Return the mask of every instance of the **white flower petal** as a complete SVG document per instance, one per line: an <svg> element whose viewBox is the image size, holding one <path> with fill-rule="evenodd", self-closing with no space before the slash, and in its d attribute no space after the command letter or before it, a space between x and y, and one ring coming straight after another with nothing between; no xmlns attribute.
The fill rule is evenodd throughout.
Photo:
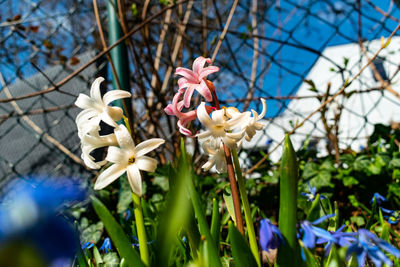
<svg viewBox="0 0 400 267"><path fill-rule="evenodd" d="M110 146L108 149L108 154L107 152L106 160L115 163L128 165L129 158L134 155L132 154L131 156L127 151L114 146Z"/></svg>
<svg viewBox="0 0 400 267"><path fill-rule="evenodd" d="M85 135L83 136L81 141L82 145L94 147L94 149L96 148L108 146L115 146L118 144L117 141L115 134L111 134L107 135L99 136Z"/></svg>
<svg viewBox="0 0 400 267"><path fill-rule="evenodd" d="M130 185L133 192L134 193L139 196L142 196L142 180L140 172L136 164L132 164L128 166L127 171L128 180Z"/></svg>
<svg viewBox="0 0 400 267"><path fill-rule="evenodd" d="M137 158L135 162L135 163L140 171L141 170L149 172L153 172L156 170L157 166L157 160L147 156L142 156L138 158Z"/></svg>
<svg viewBox="0 0 400 267"><path fill-rule="evenodd" d="M214 157L210 157L208 161L202 166L202 169L205 171L209 171L215 163L215 159Z"/></svg>
<svg viewBox="0 0 400 267"><path fill-rule="evenodd" d="M206 110L205 106L205 102L203 102L198 106L197 111L197 116L199 120L206 128L211 129L214 124L214 123L210 117L207 111Z"/></svg>
<svg viewBox="0 0 400 267"><path fill-rule="evenodd" d="M142 142L136 146L135 151L135 156L138 158L144 155L160 146L161 144L165 143L165 140L160 138L155 138L147 140L143 142Z"/></svg>
<svg viewBox="0 0 400 267"><path fill-rule="evenodd" d="M91 98L92 98L97 102L102 102L100 89L100 85L104 80L104 78L103 77L99 77L97 78L96 78L94 82L93 82L91 86L90 93Z"/></svg>
<svg viewBox="0 0 400 267"><path fill-rule="evenodd" d="M231 119L226 122L227 126L227 130L231 130L236 128L243 127L247 124L250 117L250 112L244 112L239 115L238 115Z"/></svg>
<svg viewBox="0 0 400 267"><path fill-rule="evenodd" d="M82 109L93 109L98 110L99 108L97 102L93 99L88 96L83 94L79 94L78 98L77 99L74 104L78 107Z"/></svg>
<svg viewBox="0 0 400 267"><path fill-rule="evenodd" d="M109 125L113 127L117 127L117 126L116 122L112 119L108 113L109 112L103 112L99 114L99 118L104 122Z"/></svg>
<svg viewBox="0 0 400 267"><path fill-rule="evenodd" d="M107 106L105 110L106 110L106 113L110 116L113 121L119 121L123 116L123 110L119 107L115 107Z"/></svg>
<svg viewBox="0 0 400 267"><path fill-rule="evenodd" d="M123 125L118 125L114 130L119 146L124 149L128 150L132 153L134 153L135 149L135 146L131 136L127 128Z"/></svg>
<svg viewBox="0 0 400 267"><path fill-rule="evenodd" d="M209 130L202 132L197 134L196 137L198 137L199 140L209 137L211 134L212 136L212 132Z"/></svg>
<svg viewBox="0 0 400 267"><path fill-rule="evenodd" d="M121 90L114 90L107 92L103 97L103 101L105 105L109 105L112 102L118 99L126 98L131 97L131 94L129 92Z"/></svg>
<svg viewBox="0 0 400 267"><path fill-rule="evenodd" d="M258 120L262 119L265 115L267 110L266 100L262 98L261 99L261 100L263 107L261 114L258 116L257 120Z"/></svg>
<svg viewBox="0 0 400 267"><path fill-rule="evenodd" d="M104 188L110 184L117 179L126 172L126 165L114 164L108 168L101 173L98 177L94 186L94 190L99 190Z"/></svg>
<svg viewBox="0 0 400 267"><path fill-rule="evenodd" d="M78 114L75 120L76 124L78 125L88 121L90 119L96 116L97 116L98 112L92 109L84 109Z"/></svg>

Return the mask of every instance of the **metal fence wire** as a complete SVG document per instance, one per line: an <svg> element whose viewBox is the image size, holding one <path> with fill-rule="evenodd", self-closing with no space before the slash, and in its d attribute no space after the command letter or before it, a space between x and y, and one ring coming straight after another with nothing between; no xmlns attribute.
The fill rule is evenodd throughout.
<svg viewBox="0 0 400 267"><path fill-rule="evenodd" d="M153 137L160 137L168 140L158 155L160 162L166 162L175 152L180 136L177 130L175 118L166 116L163 109L171 100L177 89L176 78L173 74L177 66L189 67L197 56L215 57L214 65L219 66L221 70L208 78L213 80L222 104L235 106L240 109L261 109L260 97L266 98L268 109L263 132L256 135L251 143L243 145L243 150L256 149L271 149L281 141L285 132L293 131L294 145L299 148L307 137L319 150L321 155L334 154L349 148L356 150L365 143L375 124L380 123L396 125L400 98L396 82L398 77L400 42L395 31L400 13L398 1L358 0L328 1L289 0L259 1L255 0L239 1L132 1L125 0L112 1L112 8L107 11L107 1L70 0L66 1L2 0L0 6L0 186L14 177L37 173L59 176L92 177L94 173L86 168L80 158L80 145L74 120L79 111L73 104L79 93L88 94L91 82L98 76L105 76L110 90L113 73L107 56L110 49L108 22L111 12L116 12L124 41L119 42L127 49L128 88L132 93L133 122L137 141ZM195 162L200 163L204 160L195 145ZM382 45L393 32L391 43L383 50ZM279 159L280 153L279 148L269 156L273 159ZM357 75L356 79L348 86L348 82ZM106 42L101 41L104 33ZM96 20L95 11L100 15Z"/></svg>

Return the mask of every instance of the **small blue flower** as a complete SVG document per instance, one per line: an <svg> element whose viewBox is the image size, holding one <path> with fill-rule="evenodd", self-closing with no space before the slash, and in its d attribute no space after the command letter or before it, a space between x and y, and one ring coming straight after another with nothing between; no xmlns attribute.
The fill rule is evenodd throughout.
<svg viewBox="0 0 400 267"><path fill-rule="evenodd" d="M77 179L69 178L37 176L32 176L24 179L14 179L6 188L6 192L2 197L0 201L0 249L7 246L5 244L22 242L31 244L48 262L50 267L52 262L58 262L62 259L66 260L74 258L79 242L78 236L73 226L63 212L66 207L85 199L88 194Z"/></svg>
<svg viewBox="0 0 400 267"><path fill-rule="evenodd" d="M112 248L111 246L111 242L109 237L108 237L106 238L105 238L103 243L101 247L100 246L100 251L102 251L106 253L110 252Z"/></svg>
<svg viewBox="0 0 400 267"><path fill-rule="evenodd" d="M347 254L347 258L356 253L357 260L359 266L364 266L366 258L370 258L373 263L378 267L382 266L382 263L392 267L392 262L385 254L382 250L387 252L400 259L400 251L390 244L383 240L377 237L376 235L365 229L359 229L357 233L359 237L348 247Z"/></svg>
<svg viewBox="0 0 400 267"><path fill-rule="evenodd" d="M261 247L264 251L269 251L269 249L274 249L278 248L283 241L283 238L280 231L278 227L271 223L269 219L264 219L260 221L259 239Z"/></svg>
<svg viewBox="0 0 400 267"><path fill-rule="evenodd" d="M273 139L269 139L266 141L266 145L271 145L273 143Z"/></svg>
<svg viewBox="0 0 400 267"><path fill-rule="evenodd" d="M95 245L94 244L93 242L87 242L83 244L82 243L81 248L84 249L82 250L91 248Z"/></svg>
<svg viewBox="0 0 400 267"><path fill-rule="evenodd" d="M390 224L395 225L399 223L400 219L400 212L398 211L385 209L381 207L379 208L385 213L389 215L387 215L382 216L386 219L387 219Z"/></svg>
<svg viewBox="0 0 400 267"><path fill-rule="evenodd" d="M309 191L310 193L301 192L301 195L307 197L307 200L312 202L313 201L315 200L317 194L316 190L317 191L316 187L312 187L312 189L309 183L307 183L308 185ZM326 199L326 197L322 195L320 195L320 199Z"/></svg>
<svg viewBox="0 0 400 267"><path fill-rule="evenodd" d="M336 239L336 242L332 241L333 240L328 240L325 238L318 238L317 242L315 243L320 244L327 243L324 248L325 252L328 254L331 248L334 243L338 244L341 247L349 246L352 242L356 240L355 236L356 234L357 233L342 232L346 226L347 225L343 225L335 232L330 232L332 236Z"/></svg>
<svg viewBox="0 0 400 267"><path fill-rule="evenodd" d="M129 209L125 211L123 215L123 216L126 221L130 221L129 220L131 217L131 213Z"/></svg>
<svg viewBox="0 0 400 267"><path fill-rule="evenodd" d="M133 239L137 242L131 244L134 246L135 247L139 247L139 241L137 237L133 235L132 234ZM152 241L147 241L147 244L151 244L154 243L154 240L150 240Z"/></svg>
<svg viewBox="0 0 400 267"><path fill-rule="evenodd" d="M326 240L327 242L331 241L336 243L338 241L337 240L332 234L325 230L321 228L314 226L319 224L325 220L335 216L335 214L331 214L322 217L314 221L314 222L305 221L301 222L300 237L302 233L303 235L302 241L305 247L311 249L315 247L317 238Z"/></svg>
<svg viewBox="0 0 400 267"><path fill-rule="evenodd" d="M378 193L376 192L375 192L371 200L370 201L371 205L374 201L374 199L376 199L376 203L379 205L380 205L384 202L385 202L389 201L384 197Z"/></svg>

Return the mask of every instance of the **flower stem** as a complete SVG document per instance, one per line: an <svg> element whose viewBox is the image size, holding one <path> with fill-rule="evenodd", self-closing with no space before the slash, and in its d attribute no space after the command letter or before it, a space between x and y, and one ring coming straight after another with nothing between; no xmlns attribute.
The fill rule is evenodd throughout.
<svg viewBox="0 0 400 267"><path fill-rule="evenodd" d="M138 237L140 253L141 259L146 266L149 266L149 254L148 250L146 233L145 228L143 215L141 203L141 197L140 197L132 192L132 196L134 207L134 212L136 224L137 233Z"/></svg>
<svg viewBox="0 0 400 267"><path fill-rule="evenodd" d="M258 246L255 233L254 226L252 219L250 207L245 187L245 182L243 177L242 172L238 158L238 154L236 149L232 149L232 153L233 161L236 173L237 181L241 198L243 205L245 217L246 224L248 232L250 247L253 254L257 262L257 266L261 266L261 263L259 253Z"/></svg>
<svg viewBox="0 0 400 267"><path fill-rule="evenodd" d="M235 176L234 168L233 166L231 152L229 148L224 144L223 145L227 167L227 168L230 184L233 202L235 214L236 225L241 234L244 235L244 231L243 220L241 212L241 208L240 203L238 189ZM211 91L213 95L215 105L217 110L220 110L220 105L214 88L213 86Z"/></svg>

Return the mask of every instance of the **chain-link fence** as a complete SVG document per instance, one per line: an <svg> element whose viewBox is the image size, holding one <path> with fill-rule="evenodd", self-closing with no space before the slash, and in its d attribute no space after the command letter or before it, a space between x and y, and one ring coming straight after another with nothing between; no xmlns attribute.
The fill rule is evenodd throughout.
<svg viewBox="0 0 400 267"><path fill-rule="evenodd" d="M234 105L241 109L261 109L260 96L267 99L268 110L264 132L255 136L252 143L244 146L271 149L282 140L284 132L294 131L293 137L298 148L308 136L323 153L337 153L350 146L354 149L362 144L371 133L373 124L395 122L399 100L397 80L400 41L396 38L372 60L381 46L380 36L387 38L396 28L400 14L397 1L350 0L336 1L281 0L267 1L180 1L168 5L168 1L121 1L113 1L113 11L117 13L127 51L129 67L129 89L133 94L133 120L136 139L156 137L166 138L167 143L159 157L163 163L175 153L180 136L177 130L175 118L165 116L163 109L172 98L177 89L174 69L178 66L190 67L194 59L200 55L211 57L215 54L215 63L221 70L212 77L223 105ZM104 76L111 82L112 72L106 56L111 44L104 44L101 37L104 33L106 40L108 35L106 1L71 0L67 1L5 1L0 1L0 145L0 180L2 184L14 176L37 173L90 176L80 158L80 146L74 123L75 116L80 111L72 105L79 93L87 93L95 76ZM357 73L361 74L351 85L341 90ZM203 162L196 148L195 162ZM371 60L370 68L362 69ZM96 21L95 10L100 16ZM277 149L275 158L280 157Z"/></svg>

